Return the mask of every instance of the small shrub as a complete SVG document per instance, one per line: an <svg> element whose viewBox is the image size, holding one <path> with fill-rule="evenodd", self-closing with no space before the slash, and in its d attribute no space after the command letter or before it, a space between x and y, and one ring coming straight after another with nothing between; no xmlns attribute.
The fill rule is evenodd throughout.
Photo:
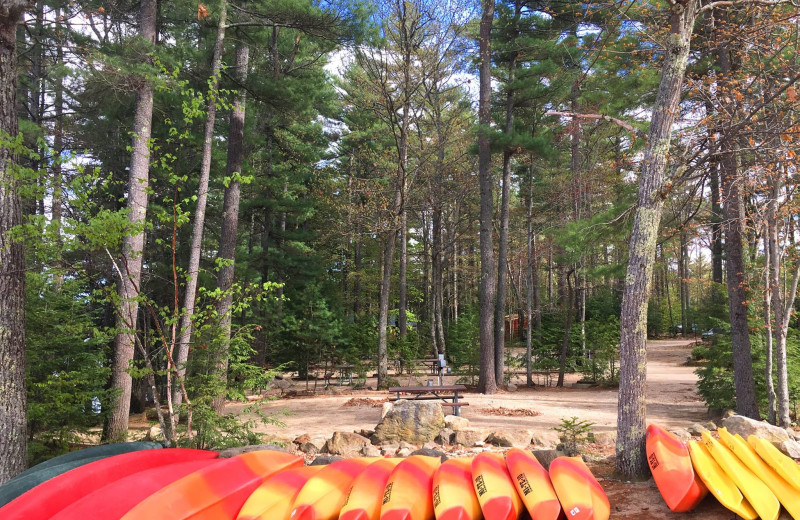
<svg viewBox="0 0 800 520"><path fill-rule="evenodd" d="M561 443L558 447L568 456L576 456L580 454L580 446L588 442L590 437L593 437L592 427L596 424L590 421L582 420L575 416L568 419L561 418L561 425L553 428L560 436Z"/></svg>

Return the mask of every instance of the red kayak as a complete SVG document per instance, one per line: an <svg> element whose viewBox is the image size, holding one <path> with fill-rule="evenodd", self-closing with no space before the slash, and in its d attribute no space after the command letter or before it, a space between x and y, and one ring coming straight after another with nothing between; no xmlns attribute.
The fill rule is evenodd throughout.
<svg viewBox="0 0 800 520"><path fill-rule="evenodd" d="M139 472L105 486L83 497L53 516L50 520L118 520L139 503L169 484L188 475L211 465L219 463L221 459L208 459L188 462L178 463Z"/></svg>
<svg viewBox="0 0 800 520"><path fill-rule="evenodd" d="M249 496L268 478L276 473L303 465L303 458L279 451L262 450L242 454L219 462L188 475L162 488L135 506L122 517L126 520L201 520L234 520Z"/></svg>
<svg viewBox="0 0 800 520"><path fill-rule="evenodd" d="M646 437L646 452L649 466L654 479L659 490L668 507L674 512L686 512L695 508L709 491L694 471L689 452L685 444L673 434L655 425L650 425L647 430Z"/></svg>
<svg viewBox="0 0 800 520"><path fill-rule="evenodd" d="M28 491L7 504L0 509L0 517L4 520L28 520L49 518L83 497L109 484L139 472L157 467L176 463L216 458L219 453L211 451L175 448L170 449L142 450L106 458L84 465L53 478Z"/></svg>

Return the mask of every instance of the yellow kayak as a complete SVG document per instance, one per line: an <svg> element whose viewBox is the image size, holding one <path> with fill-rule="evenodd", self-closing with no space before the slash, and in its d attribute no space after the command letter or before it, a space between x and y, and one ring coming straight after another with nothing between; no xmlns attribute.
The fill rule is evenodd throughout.
<svg viewBox="0 0 800 520"><path fill-rule="evenodd" d="M484 452L477 455L472 462L472 477L474 486L484 517L488 520L517 520L525 509L522 501L516 490L502 454L491 452Z"/></svg>
<svg viewBox="0 0 800 520"><path fill-rule="evenodd" d="M800 519L800 494L766 463L762 460L748 443L739 435L732 435L722 426L718 431L721 442L731 450L757 477L769 487L793 518Z"/></svg>
<svg viewBox="0 0 800 520"><path fill-rule="evenodd" d="M377 461L369 465L354 479L339 515L339 520L378 520L380 516L381 503L385 486L388 481L393 470L403 459L399 458L385 458Z"/></svg>
<svg viewBox="0 0 800 520"><path fill-rule="evenodd" d="M796 462L792 459L782 453L772 444L769 441L750 435L747 440L749 444L767 464L771 467L792 486L800 491L800 468Z"/></svg>
<svg viewBox="0 0 800 520"><path fill-rule="evenodd" d="M777 520L780 510L780 503L777 498L765 484L751 471L729 450L723 445L711 437L709 432L705 431L702 435L702 441L715 460L730 477L748 500L762 520Z"/></svg>
<svg viewBox="0 0 800 520"><path fill-rule="evenodd" d="M696 441L689 441L687 444L694 469L709 490L723 506L746 520L755 520L759 516L735 484L714 459L704 445Z"/></svg>
<svg viewBox="0 0 800 520"><path fill-rule="evenodd" d="M479 520L483 518L480 505L472 483L472 474L471 470L472 458L454 458L443 462L434 475L433 480L433 503L436 520Z"/></svg>

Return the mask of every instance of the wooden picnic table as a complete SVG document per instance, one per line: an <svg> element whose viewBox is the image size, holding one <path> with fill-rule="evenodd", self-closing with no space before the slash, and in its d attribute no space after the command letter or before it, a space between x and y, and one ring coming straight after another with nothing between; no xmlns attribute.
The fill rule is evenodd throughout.
<svg viewBox="0 0 800 520"><path fill-rule="evenodd" d="M396 397L391 397L389 401L406 400L439 400L443 401L442 406L452 407L454 416L461 416L461 407L470 405L458 399L462 397L467 388L463 385L445 385L437 386L433 386L417 386L395 387L387 389L391 393L395 393ZM459 397L459 392L463 393Z"/></svg>
<svg viewBox="0 0 800 520"><path fill-rule="evenodd" d="M342 386L346 383L348 384L352 384L353 378L353 372L356 365L344 363L346 364L338 364L333 366L334 369L339 371L340 386Z"/></svg>
<svg viewBox="0 0 800 520"><path fill-rule="evenodd" d="M413 359L408 361L409 366L414 367L418 366L422 366L432 375L437 375L439 371L439 362L438 358L427 358L423 359Z"/></svg>

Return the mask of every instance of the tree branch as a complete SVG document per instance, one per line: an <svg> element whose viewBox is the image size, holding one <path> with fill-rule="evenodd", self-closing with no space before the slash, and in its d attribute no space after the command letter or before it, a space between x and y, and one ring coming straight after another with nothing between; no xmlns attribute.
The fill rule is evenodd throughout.
<svg viewBox="0 0 800 520"><path fill-rule="evenodd" d="M800 5L793 0L721 0L713 2L707 4L698 10L698 14L699 14L721 7L725 7L743 5L749 5L772 6L789 3L795 6Z"/></svg>
<svg viewBox="0 0 800 520"><path fill-rule="evenodd" d="M642 131L634 127L628 123L620 119L601 114L586 114L570 112L554 111L547 111L544 115L548 116L553 115L565 117L569 117L579 119L584 119L601 120L611 122L640 137L646 137L646 134Z"/></svg>

